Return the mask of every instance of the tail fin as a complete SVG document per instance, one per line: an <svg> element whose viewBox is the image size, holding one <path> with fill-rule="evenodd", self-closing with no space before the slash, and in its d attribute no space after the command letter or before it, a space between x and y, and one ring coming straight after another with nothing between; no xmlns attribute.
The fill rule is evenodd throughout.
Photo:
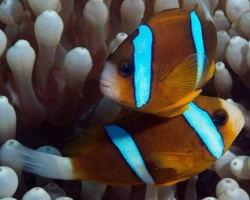
<svg viewBox="0 0 250 200"><path fill-rule="evenodd" d="M70 158L57 156L36 151L28 148L24 146L15 140L8 140L2 147L0 151L0 163L9 163L12 165L18 164L18 166L22 166L22 169L25 171L36 174L42 176L57 179L71 180L76 179Z"/></svg>

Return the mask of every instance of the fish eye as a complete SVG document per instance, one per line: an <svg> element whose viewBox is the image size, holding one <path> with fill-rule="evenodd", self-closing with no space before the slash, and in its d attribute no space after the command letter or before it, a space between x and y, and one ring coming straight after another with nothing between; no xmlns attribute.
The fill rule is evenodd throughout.
<svg viewBox="0 0 250 200"><path fill-rule="evenodd" d="M213 115L212 117L213 121L215 124L216 125L220 126L226 124L228 120L228 114L223 110L217 110Z"/></svg>
<svg viewBox="0 0 250 200"><path fill-rule="evenodd" d="M120 66L118 70L119 75L121 75L123 77L127 77L131 76L134 72L134 66L132 62L130 61L126 61L124 62L120 65Z"/></svg>

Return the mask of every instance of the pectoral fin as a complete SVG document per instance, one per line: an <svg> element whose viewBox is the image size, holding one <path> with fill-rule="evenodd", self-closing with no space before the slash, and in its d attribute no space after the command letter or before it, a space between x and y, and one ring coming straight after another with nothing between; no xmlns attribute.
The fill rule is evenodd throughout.
<svg viewBox="0 0 250 200"><path fill-rule="evenodd" d="M195 153L189 153L171 152L158 152L152 154L151 157L156 166L160 168L172 168L176 170L178 175L179 174L182 173L188 170L194 166L193 161Z"/></svg>
<svg viewBox="0 0 250 200"><path fill-rule="evenodd" d="M198 70L197 63L197 54L194 54L187 57L177 66L174 69L166 78L164 78L162 82L163 82L165 89L166 98L167 102L172 102L174 103L178 101L190 93L200 88L206 81L210 79L213 73L214 69L208 65L207 57L205 55L204 58L204 65L203 70ZM198 77L202 77L199 79L198 81Z"/></svg>
<svg viewBox="0 0 250 200"><path fill-rule="evenodd" d="M196 83L197 75L197 58L196 54L187 57L177 66L175 68L163 81L164 86L165 88L165 92L167 100L171 102L175 102L177 101L189 93L193 91L194 91Z"/></svg>
<svg viewBox="0 0 250 200"><path fill-rule="evenodd" d="M207 60L206 60L203 73L200 80L196 85L196 89L201 88L213 77L215 70L215 65L214 60L210 66Z"/></svg>

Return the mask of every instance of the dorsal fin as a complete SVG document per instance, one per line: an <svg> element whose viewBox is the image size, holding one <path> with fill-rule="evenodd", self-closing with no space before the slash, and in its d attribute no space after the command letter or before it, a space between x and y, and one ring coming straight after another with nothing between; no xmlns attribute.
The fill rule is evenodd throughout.
<svg viewBox="0 0 250 200"><path fill-rule="evenodd" d="M67 144L63 150L63 152L66 156L75 157L80 157L88 150L88 146L95 145L96 141L100 140L103 136L105 136L103 127L99 126L96 126L96 127L89 129L80 133L75 137Z"/></svg>
<svg viewBox="0 0 250 200"><path fill-rule="evenodd" d="M161 11L162 14L163 12L165 17L177 16L183 14L184 14L187 12L182 9L178 8L173 8L175 9L169 9Z"/></svg>
<svg viewBox="0 0 250 200"><path fill-rule="evenodd" d="M169 9L163 10L155 14L155 16L148 21L147 24L153 23L157 21L160 22L162 22L162 20L175 20L175 18L176 18L187 15L191 12L189 11L188 11L178 8L172 8L174 9Z"/></svg>

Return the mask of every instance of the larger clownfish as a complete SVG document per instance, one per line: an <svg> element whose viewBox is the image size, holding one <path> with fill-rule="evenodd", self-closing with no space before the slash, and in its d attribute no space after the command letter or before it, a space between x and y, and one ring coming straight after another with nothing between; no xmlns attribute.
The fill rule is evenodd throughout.
<svg viewBox="0 0 250 200"><path fill-rule="evenodd" d="M188 109L183 114L173 118L163 118L158 116L141 113L134 113L130 116L118 121L112 125L94 127L85 131L76 137L72 143L65 149L65 153L71 157L60 157L39 152L25 147L16 141L7 141L0 151L0 161L4 163L10 163L14 162L20 164L25 171L31 172L39 175L57 179L79 179L109 184L137 185L145 183L155 185L170 185L189 178L199 173L207 168L214 162L222 156L228 149L244 125L244 118L239 109L222 99L199 96L195 101L190 103Z"/></svg>
<svg viewBox="0 0 250 200"><path fill-rule="evenodd" d="M212 77L215 69L214 62L217 40L215 27L207 12L206 17L195 10L191 11L185 11L181 9L170 9L158 13L128 36L124 42L119 46L115 52L108 57L103 70L100 81L100 88L103 94L123 106L141 111L155 114L167 117L172 117L182 113L187 107L188 103L201 93L200 88Z"/></svg>

